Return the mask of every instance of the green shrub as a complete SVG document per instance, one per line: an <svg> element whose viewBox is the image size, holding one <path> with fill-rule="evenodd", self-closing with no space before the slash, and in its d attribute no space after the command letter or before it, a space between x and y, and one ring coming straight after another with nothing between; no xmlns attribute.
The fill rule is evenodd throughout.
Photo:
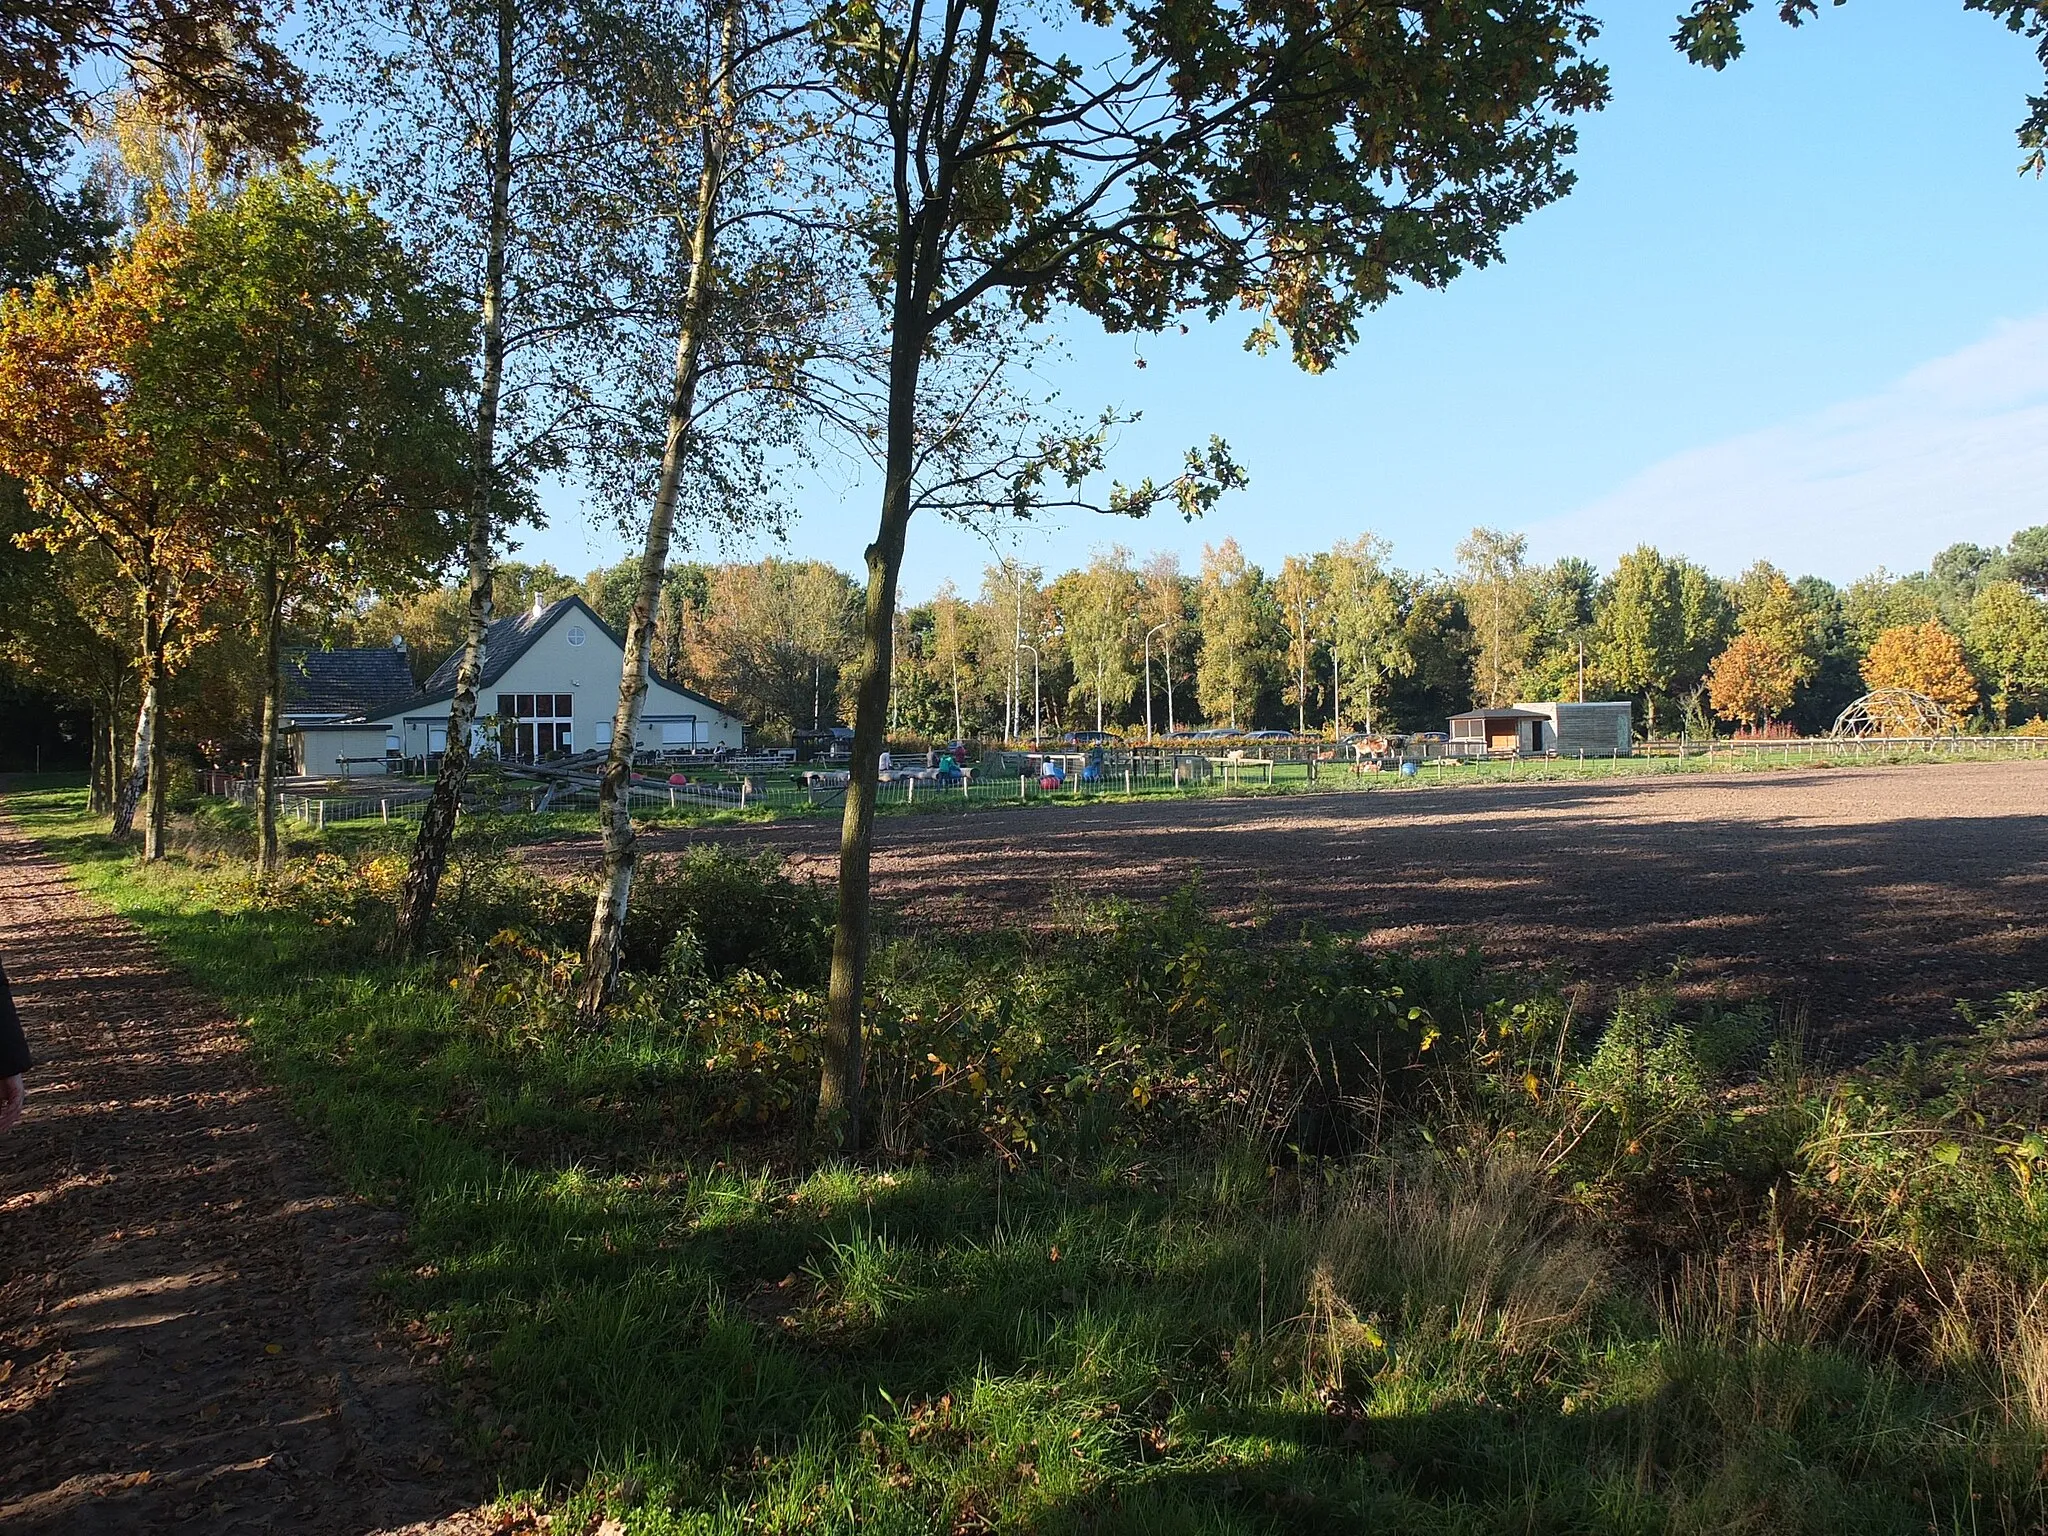
<svg viewBox="0 0 2048 1536"><path fill-rule="evenodd" d="M171 813L184 814L194 811L200 803L201 793L197 771L191 763L181 760L172 760L166 765L165 790L165 806Z"/></svg>
<svg viewBox="0 0 2048 1536"><path fill-rule="evenodd" d="M624 963L629 969L651 974L662 969L679 934L691 934L706 973L718 979L744 969L804 988L822 983L829 965L834 908L830 897L814 884L791 878L773 853L748 855L702 846L679 855L642 857L636 868L625 934Z"/></svg>

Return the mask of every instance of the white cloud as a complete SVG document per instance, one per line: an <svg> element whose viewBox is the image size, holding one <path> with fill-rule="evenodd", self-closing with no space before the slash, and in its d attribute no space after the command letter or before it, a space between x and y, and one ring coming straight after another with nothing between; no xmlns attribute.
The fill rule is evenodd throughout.
<svg viewBox="0 0 2048 1536"><path fill-rule="evenodd" d="M1796 420L1674 455L1646 469L1599 500L1530 527L1532 547L1543 557L1575 552L1606 561L1644 541L1729 573L1762 557L1792 571L1849 580L1882 564L1896 571L1924 568L1934 552L1957 540L2000 545L2017 528L2048 521L2048 314L2004 324L1982 341L1919 366L1885 389Z"/></svg>

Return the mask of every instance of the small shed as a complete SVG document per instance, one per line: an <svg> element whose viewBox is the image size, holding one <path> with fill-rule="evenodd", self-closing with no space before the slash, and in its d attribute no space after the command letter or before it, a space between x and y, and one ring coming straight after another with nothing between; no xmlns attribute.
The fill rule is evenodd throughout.
<svg viewBox="0 0 2048 1536"><path fill-rule="evenodd" d="M1546 721L1542 750L1569 757L1631 756L1633 743L1633 709L1628 701L1518 702L1516 709L1542 715Z"/></svg>
<svg viewBox="0 0 2048 1536"><path fill-rule="evenodd" d="M1495 707L1472 710L1452 717L1449 722L1452 751L1459 755L1474 755L1482 753L1541 753L1544 749L1544 729L1550 722L1546 715L1525 707Z"/></svg>
<svg viewBox="0 0 2048 1536"><path fill-rule="evenodd" d="M389 758L397 752L397 734L384 725L356 722L308 722L293 726L286 750L291 772L301 776L331 778L386 774Z"/></svg>

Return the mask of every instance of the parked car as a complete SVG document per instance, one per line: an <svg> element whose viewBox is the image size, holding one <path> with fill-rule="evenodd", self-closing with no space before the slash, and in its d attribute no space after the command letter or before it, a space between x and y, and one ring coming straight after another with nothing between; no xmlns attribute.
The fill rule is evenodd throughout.
<svg viewBox="0 0 2048 1536"><path fill-rule="evenodd" d="M1078 730L1065 733L1062 740L1065 745L1080 747L1111 744L1117 739L1110 733L1090 730Z"/></svg>
<svg viewBox="0 0 2048 1536"><path fill-rule="evenodd" d="M1290 741L1295 739L1296 733L1283 730L1268 730L1253 731L1245 733L1243 739L1261 741Z"/></svg>

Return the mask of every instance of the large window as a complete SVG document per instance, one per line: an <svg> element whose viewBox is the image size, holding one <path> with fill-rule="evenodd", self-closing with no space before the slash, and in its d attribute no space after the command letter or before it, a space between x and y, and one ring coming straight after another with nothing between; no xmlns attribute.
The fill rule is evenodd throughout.
<svg viewBox="0 0 2048 1536"><path fill-rule="evenodd" d="M498 694L501 754L514 760L527 761L571 750L572 694L515 694Z"/></svg>

